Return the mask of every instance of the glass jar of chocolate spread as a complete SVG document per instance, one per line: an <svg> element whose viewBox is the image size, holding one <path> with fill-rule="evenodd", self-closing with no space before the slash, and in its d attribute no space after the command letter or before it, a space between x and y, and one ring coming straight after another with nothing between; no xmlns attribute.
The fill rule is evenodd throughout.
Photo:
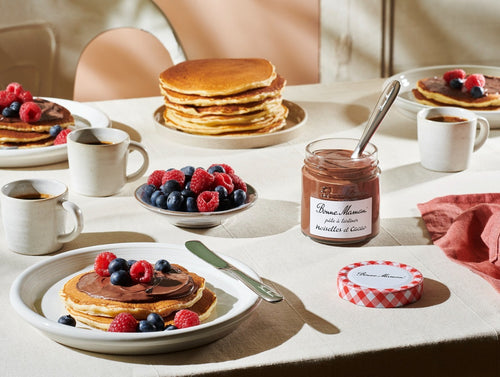
<svg viewBox="0 0 500 377"><path fill-rule="evenodd" d="M316 241L329 244L343 244L363 242L376 236L379 231L379 216L380 194L378 158L377 148L369 143L359 158L350 158L358 142L356 139L329 138L312 142L307 145L302 175L301 229L304 234Z"/></svg>

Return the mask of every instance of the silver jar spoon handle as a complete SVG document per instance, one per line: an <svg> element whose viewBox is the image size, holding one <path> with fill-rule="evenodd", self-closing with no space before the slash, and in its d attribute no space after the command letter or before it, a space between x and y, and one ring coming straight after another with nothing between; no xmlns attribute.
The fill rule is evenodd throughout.
<svg viewBox="0 0 500 377"><path fill-rule="evenodd" d="M394 80L385 87L377 102L377 103L371 113L366 126L358 144L352 153L351 158L358 158L362 153L383 119L399 93L401 85L398 80Z"/></svg>

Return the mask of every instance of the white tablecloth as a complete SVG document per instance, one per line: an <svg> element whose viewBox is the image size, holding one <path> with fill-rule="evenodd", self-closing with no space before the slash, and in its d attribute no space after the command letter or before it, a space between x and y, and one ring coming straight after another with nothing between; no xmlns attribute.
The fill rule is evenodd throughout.
<svg viewBox="0 0 500 377"><path fill-rule="evenodd" d="M92 198L78 195L70 190L70 198L82 208L85 221L84 232L75 240L65 245L62 252L92 245L122 242L161 242L181 245L188 239L199 239L213 249L237 259L254 269L263 279L285 295L286 300L278 304L261 303L255 312L231 334L206 346L176 353L142 356L116 356L75 350L50 340L21 319L9 304L8 289L17 275L26 268L51 256L33 257L15 254L7 249L3 228L0 232L0 279L5 288L0 294L2 306L0 326L0 376L163 376L207 375L240 376L255 375L322 376L492 376L500 374L500 295L479 276L449 260L438 247L431 245L416 205L441 195L499 191L500 132L493 130L484 147L474 154L470 169L459 173L435 173L420 167L416 133L416 123L392 109L372 140L378 148L381 170L381 233L366 245L335 247L316 243L301 234L299 221L301 188L300 179L305 145L310 141L326 137L360 137L366 120L380 93L383 80L361 82L287 87L285 97L306 109L309 118L297 138L285 143L257 149L222 149L202 148L173 142L157 131L151 115L162 103L161 97L100 102L91 104L109 115L115 127L128 131L134 140L143 142L151 157L150 171L188 165L203 166L223 162L229 164L259 192L259 199L253 208L220 226L202 231L173 227L166 219L139 206L133 197L134 189L147 178L129 184L117 195L107 198ZM423 298L415 304L398 309L374 309L357 306L339 298L336 293L336 276L340 268L350 263L370 259L391 260L408 264L420 270L425 277ZM68 164L64 162L48 166L4 169L0 170L1 184L26 177L40 177L57 179L69 185Z"/></svg>

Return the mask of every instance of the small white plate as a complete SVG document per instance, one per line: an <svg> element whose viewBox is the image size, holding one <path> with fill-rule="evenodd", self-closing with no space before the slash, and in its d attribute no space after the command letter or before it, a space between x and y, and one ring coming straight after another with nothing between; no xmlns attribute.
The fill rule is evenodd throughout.
<svg viewBox="0 0 500 377"><path fill-rule="evenodd" d="M199 147L210 148L235 149L258 148L287 142L296 137L307 120L307 113L302 107L290 101L283 100L283 104L290 110L284 128L275 132L264 134L233 136L226 135L222 136L198 135L186 133L166 125L163 116L165 106L159 107L153 114L153 118L158 131L165 136L171 141Z"/></svg>
<svg viewBox="0 0 500 377"><path fill-rule="evenodd" d="M238 207L223 211L207 212L187 212L166 210L152 205L143 200L142 193L147 184L144 184L138 187L135 192L135 197L143 207L149 210L166 216L170 223L179 227L192 228L209 228L219 225L230 217L250 208L255 202L258 196L256 191L252 186L247 183L247 198L245 203Z"/></svg>
<svg viewBox="0 0 500 377"><path fill-rule="evenodd" d="M65 161L67 158L67 149L65 144L61 145L55 145L44 147L21 149L0 149L0 168L11 167L17 167L40 166ZM110 127L111 122L108 116L100 110L85 104L69 100L49 97L43 97L43 98L61 105L68 109L73 115L75 122L75 128L90 127L97 127L101 128Z"/></svg>
<svg viewBox="0 0 500 377"><path fill-rule="evenodd" d="M93 352L117 354L149 354L171 352L204 345L230 333L257 307L261 300L251 291L240 282L228 276L190 253L183 246L155 243L123 243L119 244L102 245L79 249L52 257L36 264L21 273L12 284L10 292L10 300L13 307L22 318L52 340L71 347ZM153 263L159 259L166 259L173 263L179 264L191 271L205 278L207 286L217 294L217 303L213 313L204 323L194 327L169 331L145 333L111 333L82 326L72 327L57 323L57 319L62 315L67 314L58 293L66 281L79 272L92 270L95 256L104 251L110 251L126 259L144 259ZM256 273L244 264L227 256L222 257L254 278L259 279Z"/></svg>
<svg viewBox="0 0 500 377"><path fill-rule="evenodd" d="M384 83L384 88L388 82L395 80L399 80L401 84L400 92L395 102L395 106L402 114L411 119L416 120L416 115L420 109L431 107L417 102L412 93L412 89L416 88L417 81L423 78L437 76L441 76L447 71L455 69L463 69L467 74L480 73L492 76L500 76L500 67L472 65L449 65L447 66L433 66L414 69L399 73L387 79ZM500 128L500 111L474 111L475 113L488 119L491 128Z"/></svg>

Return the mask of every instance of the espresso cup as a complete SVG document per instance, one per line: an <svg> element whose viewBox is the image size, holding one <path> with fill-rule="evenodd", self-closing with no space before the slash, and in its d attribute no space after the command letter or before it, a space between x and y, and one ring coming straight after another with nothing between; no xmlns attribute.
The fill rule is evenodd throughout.
<svg viewBox="0 0 500 377"><path fill-rule="evenodd" d="M58 250L66 243L76 238L81 232L83 228L83 217L80 208L75 204L67 200L68 192L67 186L58 181L42 179L27 179L7 183L2 187L0 196L3 225L8 248L18 253L32 255L39 255L48 254ZM74 223L72 231L66 232L67 223Z"/></svg>
<svg viewBox="0 0 500 377"><path fill-rule="evenodd" d="M477 151L487 140L490 128L487 120L473 112L462 108L452 107L432 107L420 110L417 115L417 125L418 141L422 166L430 170L445 172L455 172L467 169L473 152Z"/></svg>
<svg viewBox="0 0 500 377"><path fill-rule="evenodd" d="M71 187L74 191L87 196L108 196L118 193L126 183L131 182L141 177L148 168L149 160L146 149L139 143L132 141L127 133L121 130L110 128L82 128L69 133L67 139L68 157ZM142 165L134 172L127 174L128 156L131 151L138 151L142 156Z"/></svg>

